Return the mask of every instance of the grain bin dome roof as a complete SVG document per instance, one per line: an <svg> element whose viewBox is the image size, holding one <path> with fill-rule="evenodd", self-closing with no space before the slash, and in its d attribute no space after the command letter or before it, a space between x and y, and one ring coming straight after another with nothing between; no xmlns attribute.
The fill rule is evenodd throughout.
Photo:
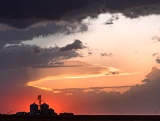
<svg viewBox="0 0 160 121"><path fill-rule="evenodd" d="M47 105L48 107L48 104L44 103L41 105Z"/></svg>
<svg viewBox="0 0 160 121"><path fill-rule="evenodd" d="M34 103L32 104L30 105L34 105L39 106L35 103Z"/></svg>

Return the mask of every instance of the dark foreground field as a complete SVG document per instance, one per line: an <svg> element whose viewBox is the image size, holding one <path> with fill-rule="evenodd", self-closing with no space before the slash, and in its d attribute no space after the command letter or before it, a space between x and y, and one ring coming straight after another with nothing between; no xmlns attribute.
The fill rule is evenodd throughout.
<svg viewBox="0 0 160 121"><path fill-rule="evenodd" d="M130 116L122 115L121 116L115 115L83 115L67 116L35 116L37 117L31 116L22 116L10 115L6 116L8 115L2 115L4 116L0 116L0 121L160 121L160 116L132 116L134 115Z"/></svg>

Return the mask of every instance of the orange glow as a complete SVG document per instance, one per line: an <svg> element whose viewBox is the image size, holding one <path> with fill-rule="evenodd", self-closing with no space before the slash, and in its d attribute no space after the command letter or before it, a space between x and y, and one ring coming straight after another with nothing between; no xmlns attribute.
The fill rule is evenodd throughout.
<svg viewBox="0 0 160 121"><path fill-rule="evenodd" d="M115 84L116 83L112 83L112 85L109 85L108 81L105 80L109 78L109 76L113 77L112 81L115 78L125 77L132 76L136 75L138 73L133 73L125 72L116 68L112 67L108 67L97 65L92 65L84 62L76 61L68 61L64 64L66 65L69 64L74 65L74 64L81 65L73 68L71 66L68 73L68 71L64 73L63 70L59 75L49 76L45 77L38 80L28 82L25 86L29 86L37 88L44 90L51 91L54 93L59 93L61 92L54 89L59 89L76 88L86 88L95 87L114 86ZM124 85L123 82L121 82L119 86ZM119 92L125 92L120 90L119 88ZM126 83L125 85L132 85ZM51 69L54 70L54 69L55 68ZM99 80L101 78L102 80ZM92 83L89 82L93 81L92 82ZM106 89L107 93L109 90L107 91ZM128 90L127 88L126 91ZM71 63L73 62L73 64ZM97 81L98 79L99 81ZM83 86L82 84L83 82Z"/></svg>

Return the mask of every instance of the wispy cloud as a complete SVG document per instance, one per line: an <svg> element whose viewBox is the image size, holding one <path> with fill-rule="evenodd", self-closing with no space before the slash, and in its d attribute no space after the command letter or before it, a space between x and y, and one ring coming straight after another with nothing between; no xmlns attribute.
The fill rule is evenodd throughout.
<svg viewBox="0 0 160 121"><path fill-rule="evenodd" d="M37 80L33 80L27 83L26 86L30 86L39 88L42 87L41 89L43 89L43 87L45 91L48 87L52 89L52 90L59 89L66 88L65 86L66 85L59 85L64 82L62 81L64 80L65 84L68 79L73 79L75 80L74 82L76 83L76 79L91 79L96 77L97 79L97 84L98 82L98 78L102 77L113 76L127 76L137 74L135 73L131 73L120 70L116 68L110 67L106 67L98 65L94 65L79 61L65 61L64 64L65 65L67 65L67 62L69 66L71 64L75 65L75 67L70 67L68 72L64 71L66 72L60 71L62 72L58 75L51 75ZM56 83L56 87L53 86L52 88L48 85L49 86L46 85L46 89L45 90L44 86L41 86L47 82L49 84L49 83L53 83L54 85L54 81ZM74 84L72 83L68 83L66 86L68 88L73 87ZM83 85L79 86L82 88L83 88ZM88 87L89 89L90 87L87 83ZM58 84L59 86L61 88L58 88ZM77 65L82 65L80 66L76 66ZM107 88L109 88L108 86ZM114 88L116 88L115 86ZM99 88L98 90L100 90ZM59 93L59 90L58 91ZM60 91L61 93L61 90Z"/></svg>
<svg viewBox="0 0 160 121"><path fill-rule="evenodd" d="M114 54L110 52L108 53L100 53L101 57L112 57L113 55Z"/></svg>
<svg viewBox="0 0 160 121"><path fill-rule="evenodd" d="M154 40L160 41L160 37L156 36L152 37L153 41Z"/></svg>
<svg viewBox="0 0 160 121"><path fill-rule="evenodd" d="M34 68L48 68L67 67L72 67L76 65L64 65L63 61L73 58L78 57L82 56L81 55L80 53L73 49L68 51L65 51L61 52L58 47L46 48L42 48L38 46L34 45L26 45L23 44L19 45L14 45L6 47L0 48L0 67L0 72L13 69L19 69L27 67ZM81 65L77 65L75 66L79 66ZM79 43L82 44L82 43L83 42Z"/></svg>
<svg viewBox="0 0 160 121"><path fill-rule="evenodd" d="M72 50L81 49L85 48L85 47L81 41L76 39L72 44L69 44L64 47L62 47L61 46L60 51L67 51Z"/></svg>

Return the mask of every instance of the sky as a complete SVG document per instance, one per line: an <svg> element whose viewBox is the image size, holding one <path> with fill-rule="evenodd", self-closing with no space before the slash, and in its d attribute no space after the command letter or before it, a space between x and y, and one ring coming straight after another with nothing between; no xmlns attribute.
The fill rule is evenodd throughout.
<svg viewBox="0 0 160 121"><path fill-rule="evenodd" d="M30 104L34 103L38 95L42 95L43 100L58 113L63 112L72 112L79 115L89 115L93 114L108 115L119 115L123 114L130 115L147 115L160 114L160 89L160 49L160 0L66 0L35 0L33 1L29 0L25 1L17 0L1 0L0 3L0 98L0 113L6 114L11 111L13 113L21 111L29 112L29 108Z"/></svg>

